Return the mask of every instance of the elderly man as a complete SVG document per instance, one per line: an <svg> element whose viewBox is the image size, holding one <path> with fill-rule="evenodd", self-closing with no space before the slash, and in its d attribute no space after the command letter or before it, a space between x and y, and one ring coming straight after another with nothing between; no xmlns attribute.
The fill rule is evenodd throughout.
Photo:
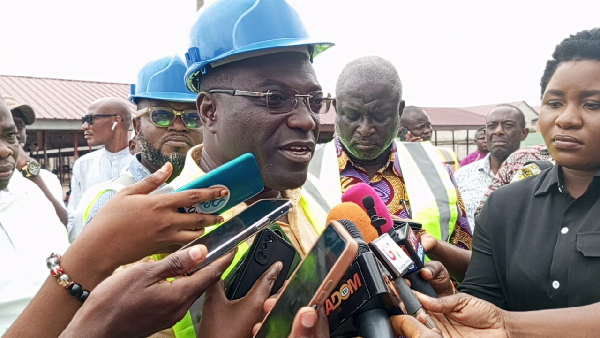
<svg viewBox="0 0 600 338"><path fill-rule="evenodd" d="M17 130L17 139L21 147L17 163L17 167L26 178L37 185L52 204L58 216L63 224L67 225L67 212L63 198L63 189L58 177L46 169L42 169L39 163L27 155L27 153L23 148L27 141L26 125L32 125L35 121L35 112L31 106L17 102L14 98L8 97L3 97L12 114Z"/></svg>
<svg viewBox="0 0 600 338"><path fill-rule="evenodd" d="M401 141L410 142L416 142L431 141L433 134L433 127L429 116L424 109L416 106L409 106L405 107L400 119L400 137ZM435 148L444 163L445 163L455 172L459 169L459 164L456 155L452 149L443 147L437 147Z"/></svg>
<svg viewBox="0 0 600 338"><path fill-rule="evenodd" d="M525 139L529 131L525 125L525 117L522 111L513 105L498 105L490 111L487 116L486 129L486 138L487 146L490 152L482 160L470 164L458 170L456 174L456 178L464 201L471 226L474 227L474 217L479 206L486 192L504 161L514 152L519 148L521 141Z"/></svg>
<svg viewBox="0 0 600 338"><path fill-rule="evenodd" d="M139 71L137 84L132 86L131 101L136 104L137 112L134 120L135 138L136 146L140 148L140 153L136 154L127 171L114 181L101 183L88 191L77 208L73 227L68 231L71 242L75 239L100 208L121 188L140 181L162 167L167 162L173 162L173 172L169 182L179 175L183 167L186 154L193 146L202 143L202 137L200 119L195 106L196 95L185 88L185 84L182 79L187 68L180 56L170 56L149 62ZM185 115L178 116L178 112ZM131 151L128 145L127 152Z"/></svg>
<svg viewBox="0 0 600 338"><path fill-rule="evenodd" d="M19 153L22 149L18 139L19 129L15 123L4 101L0 98L0 129L2 137L0 139L0 256L9 258L2 264L8 271L0 276L0 333L1 337L17 317L29 303L49 275L44 261L50 252L64 252L68 246L66 230L57 216L54 208L42 191L33 183L18 172L18 163Z"/></svg>
<svg viewBox="0 0 600 338"><path fill-rule="evenodd" d="M131 113L127 102L117 98L105 98L94 101L88 108L88 114L82 118L84 136L90 146L104 145L103 148L85 155L76 160L73 166L71 182L71 193L68 205L69 218L67 228L72 229L76 208L84 192L93 185L118 177L129 164L133 157L129 152L128 145L128 135L131 122Z"/></svg>
<svg viewBox="0 0 600 338"><path fill-rule="evenodd" d="M475 151L469 154L460 162L460 166L463 167L474 162L484 158L489 152L485 135L485 126L476 130L474 142L477 148Z"/></svg>
<svg viewBox="0 0 600 338"><path fill-rule="evenodd" d="M318 156L311 165L310 173L325 182L338 181L338 189L345 190L358 183L370 184L382 198L390 213L401 218L410 218L422 223L424 229L436 238L466 249L471 248L471 232L451 170L441 162L434 147L428 142L401 143L395 142L400 118L403 113L402 85L395 67L388 61L379 57L371 56L357 59L346 65L339 76L336 87L337 99L335 103L337 111L336 122L336 136L333 141L319 149ZM436 251L429 251L430 258L436 258ZM328 171L331 167L338 168L332 173ZM426 172L417 168L430 168Z"/></svg>

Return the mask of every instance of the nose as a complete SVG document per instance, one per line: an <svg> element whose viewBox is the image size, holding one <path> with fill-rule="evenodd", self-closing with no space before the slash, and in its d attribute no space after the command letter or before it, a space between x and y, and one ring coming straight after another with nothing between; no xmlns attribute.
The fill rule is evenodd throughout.
<svg viewBox="0 0 600 338"><path fill-rule="evenodd" d="M555 120L555 125L565 130L570 129L578 129L582 127L583 121L582 123L581 111L579 105L567 103L563 111L559 113Z"/></svg>
<svg viewBox="0 0 600 338"><path fill-rule="evenodd" d="M376 131L368 117L362 116L361 120L357 129L357 131L361 136L366 137L373 135Z"/></svg>
<svg viewBox="0 0 600 338"><path fill-rule="evenodd" d="M318 115L311 112L310 111L306 104L299 104L291 113L286 121L288 126L293 129L299 129L306 132L316 129L320 122Z"/></svg>
<svg viewBox="0 0 600 338"><path fill-rule="evenodd" d="M504 134L504 131L502 123L498 123L496 127L493 129L492 133L496 135L499 135Z"/></svg>
<svg viewBox="0 0 600 338"><path fill-rule="evenodd" d="M0 141L0 158L5 159L3 158L7 158L13 155L14 153L11 147L4 141Z"/></svg>
<svg viewBox="0 0 600 338"><path fill-rule="evenodd" d="M182 116L176 116L174 121L167 129L171 131L184 132L188 131L188 129L184 124Z"/></svg>
<svg viewBox="0 0 600 338"><path fill-rule="evenodd" d="M87 121L82 124L82 129L84 130L88 130L90 129L90 125Z"/></svg>

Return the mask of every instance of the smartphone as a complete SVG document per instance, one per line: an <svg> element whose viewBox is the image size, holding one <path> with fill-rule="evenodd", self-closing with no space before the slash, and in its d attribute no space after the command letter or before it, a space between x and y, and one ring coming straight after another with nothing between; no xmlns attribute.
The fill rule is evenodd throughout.
<svg viewBox="0 0 600 338"><path fill-rule="evenodd" d="M290 212L292 204L290 199L264 199L254 203L238 215L220 225L210 232L207 233L182 247L181 250L194 245L201 244L206 246L208 250L207 258L199 265L186 274L189 275L209 264L264 228L271 223L276 221Z"/></svg>
<svg viewBox="0 0 600 338"><path fill-rule="evenodd" d="M313 306L318 309L331 293L354 259L358 249L357 243L350 235L341 224L336 221L331 221L308 255L303 260L285 285L284 290L275 305L262 323L260 330L256 333L255 338L287 338L290 332L295 315L300 308L306 306Z"/></svg>
<svg viewBox="0 0 600 338"><path fill-rule="evenodd" d="M279 261L284 265L278 276L271 290L271 295L275 294L281 287L285 281L292 266L295 257L297 253L294 247L283 238L282 230L278 229L273 230L266 228L257 235L244 260L241 265L239 270L232 283L227 290L226 294L230 300L235 300L244 297L253 286L257 279L276 262Z"/></svg>
<svg viewBox="0 0 600 338"><path fill-rule="evenodd" d="M409 131L408 128L404 127L403 127L400 129L399 136L400 141L404 142L406 141L406 137Z"/></svg>
<svg viewBox="0 0 600 338"><path fill-rule="evenodd" d="M255 158L252 153L246 153L233 160L228 162L193 181L175 190L177 192L193 189L198 189L212 187L221 187L228 190L228 195L222 198L203 202L178 209L182 213L221 214L234 206L255 196L264 190L264 184Z"/></svg>

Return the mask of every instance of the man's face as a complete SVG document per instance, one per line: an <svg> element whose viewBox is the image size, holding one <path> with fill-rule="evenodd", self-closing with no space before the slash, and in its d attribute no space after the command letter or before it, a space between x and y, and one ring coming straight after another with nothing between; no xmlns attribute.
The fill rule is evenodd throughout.
<svg viewBox="0 0 600 338"><path fill-rule="evenodd" d="M521 124L518 111L511 107L502 106L493 109L487 116L486 133L487 146L492 156L503 162L506 158L520 147L520 142L527 136L528 130Z"/></svg>
<svg viewBox="0 0 600 338"><path fill-rule="evenodd" d="M179 115L169 127L159 127L152 123L150 118L150 112L139 117L139 123L136 122L137 144L142 154L142 162L148 167L153 170L157 170L169 161L173 163L175 171L180 171L183 167L188 150L194 146L202 143L202 133L201 129L187 129ZM173 109L177 111L190 110L196 110L196 103L187 103L142 99L138 101L138 111L147 107L164 107Z"/></svg>
<svg viewBox="0 0 600 338"><path fill-rule="evenodd" d="M550 153L557 164L569 169L591 171L600 170L600 62L588 60L561 63L550 80L543 96L538 123L543 137Z"/></svg>
<svg viewBox="0 0 600 338"><path fill-rule="evenodd" d="M407 119L405 127L410 131L413 137L420 137L424 141L430 141L432 137L433 133L432 125L428 115L424 113L420 113L422 114L417 114L413 115L410 119Z"/></svg>
<svg viewBox="0 0 600 338"><path fill-rule="evenodd" d="M84 137L87 141L89 146L104 145L108 143L112 140L114 132L111 130L113 123L120 117L114 116L108 117L94 117L91 126L87 121L81 126L84 131ZM108 107L102 107L101 105L88 109L88 115L115 115L114 111Z"/></svg>
<svg viewBox="0 0 600 338"><path fill-rule="evenodd" d="M0 133L1 137L0 142L0 190L4 190L8 185L10 179L14 172L20 147L17 138L17 128L14 123L12 115L9 111L3 100L0 100Z"/></svg>
<svg viewBox="0 0 600 338"><path fill-rule="evenodd" d="M351 155L361 160L373 160L386 151L390 146L397 134L398 130L400 99L399 93L393 91L389 85L383 83L364 85L357 82L349 83L338 93L336 106L337 112L335 128L338 138Z"/></svg>
<svg viewBox="0 0 600 338"><path fill-rule="evenodd" d="M220 162L227 162L249 151L255 155L265 186L276 191L298 188L306 181L308 164L313 156L320 126L318 115L309 111L302 98L298 98L298 103L295 109L286 113L273 113L266 105L265 97L245 97L222 94L210 94L214 103L214 117L210 128L212 149L206 148L207 153L217 157ZM317 81L313 67L303 54L295 53L278 53L245 60L232 69L231 88L218 88L261 92L280 91L291 97L294 89L301 94L320 93L321 88ZM201 94L198 103L200 107L203 99ZM208 140L204 147L210 147Z"/></svg>
<svg viewBox="0 0 600 338"><path fill-rule="evenodd" d="M26 132L26 124L22 116L19 112L14 112L12 113L13 119L17 128L17 137L19 144L25 144L27 139Z"/></svg>
<svg viewBox="0 0 600 338"><path fill-rule="evenodd" d="M487 143L485 132L485 130L480 130L482 131L477 131L475 135L475 141L477 148L479 152L486 153L488 152Z"/></svg>

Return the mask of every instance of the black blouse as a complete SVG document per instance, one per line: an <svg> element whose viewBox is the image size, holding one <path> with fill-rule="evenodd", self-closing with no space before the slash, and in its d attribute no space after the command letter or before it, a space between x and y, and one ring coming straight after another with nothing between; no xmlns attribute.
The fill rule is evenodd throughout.
<svg viewBox="0 0 600 338"><path fill-rule="evenodd" d="M492 194L477 217L473 241L472 259L463 282L459 286L459 290L493 303L503 309L521 311L581 306L600 302L600 171L596 174L586 192L579 199L573 199L561 183L562 169L558 165L538 175L503 187Z"/></svg>

